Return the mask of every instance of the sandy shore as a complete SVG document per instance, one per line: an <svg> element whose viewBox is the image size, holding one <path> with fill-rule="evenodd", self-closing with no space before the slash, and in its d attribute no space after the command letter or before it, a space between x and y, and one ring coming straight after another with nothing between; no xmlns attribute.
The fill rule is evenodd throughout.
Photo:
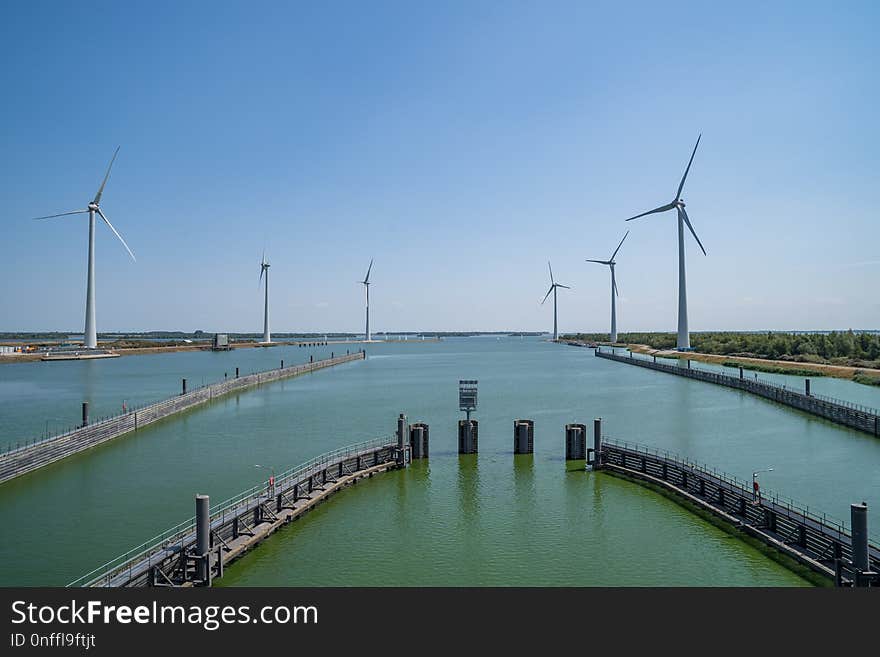
<svg viewBox="0 0 880 657"><path fill-rule="evenodd" d="M211 350L211 343L205 343L165 346L114 348L111 344L99 343L98 348L113 351L121 356L134 355L169 353L191 351L202 351ZM42 360L43 353L32 353L28 354L17 354L0 356L0 363L16 363L38 361ZM233 349L252 348L262 346L255 342L242 342L231 345Z"/></svg>

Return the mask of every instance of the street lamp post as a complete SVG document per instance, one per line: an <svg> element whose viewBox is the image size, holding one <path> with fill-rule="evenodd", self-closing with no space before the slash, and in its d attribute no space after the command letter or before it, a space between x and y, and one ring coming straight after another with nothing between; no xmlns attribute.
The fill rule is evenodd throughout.
<svg viewBox="0 0 880 657"><path fill-rule="evenodd" d="M760 500L760 489L757 478L758 474L771 472L775 471L773 467L753 472L752 476L753 488L753 502L758 503Z"/></svg>

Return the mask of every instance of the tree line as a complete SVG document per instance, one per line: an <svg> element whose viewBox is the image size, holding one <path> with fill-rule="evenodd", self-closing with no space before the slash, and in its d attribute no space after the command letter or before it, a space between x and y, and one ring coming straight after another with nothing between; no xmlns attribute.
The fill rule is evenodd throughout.
<svg viewBox="0 0 880 657"><path fill-rule="evenodd" d="M711 354L818 363L842 364L860 367L880 367L880 333L855 332L851 330L825 333L785 333L779 332L753 333L731 332L700 332L691 334L691 344L694 351ZM643 344L655 349L673 349L676 344L676 335L672 333L622 333L618 335L620 344ZM563 338L592 342L607 342L610 334L594 333L589 334L580 333Z"/></svg>

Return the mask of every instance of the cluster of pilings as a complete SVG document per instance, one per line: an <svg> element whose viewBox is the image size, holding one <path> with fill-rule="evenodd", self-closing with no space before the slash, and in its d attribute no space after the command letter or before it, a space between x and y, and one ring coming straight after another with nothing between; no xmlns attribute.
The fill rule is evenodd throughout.
<svg viewBox="0 0 880 657"><path fill-rule="evenodd" d="M601 434L601 418L597 418L594 422L594 448L587 449L587 425L579 423L566 424L564 428L565 450L565 460L587 460L589 465L593 463L591 454L600 454ZM513 454L534 454L535 421L531 419L516 419L513 423ZM473 454L478 453L478 419L467 419L458 421L458 454Z"/></svg>

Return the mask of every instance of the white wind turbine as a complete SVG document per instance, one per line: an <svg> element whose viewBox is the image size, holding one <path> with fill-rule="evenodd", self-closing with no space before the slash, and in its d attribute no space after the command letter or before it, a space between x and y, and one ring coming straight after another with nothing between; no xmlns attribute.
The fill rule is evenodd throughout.
<svg viewBox="0 0 880 657"><path fill-rule="evenodd" d="M629 221L651 214L665 212L672 209L677 210L678 222L679 269L679 299L677 349L682 350L690 350L689 332L688 327L684 235L684 225L686 224L705 256L706 251L695 232L693 227L685 210L685 203L681 196L683 187L700 141L701 135L699 135L697 141L673 201L662 206L627 219Z"/></svg>
<svg viewBox="0 0 880 657"><path fill-rule="evenodd" d="M551 285L547 293L541 303L542 306L552 291L554 298L554 321L553 340L558 341L557 293L557 288L570 289L570 287L562 284L556 283L553 276L552 267L548 260L548 265L551 281Z"/></svg>
<svg viewBox="0 0 880 657"><path fill-rule="evenodd" d="M135 257L123 238L106 217L100 207L101 198L119 149L117 147L103 180L94 198L88 205L86 209L35 218L39 220L72 215L89 213L89 238L87 280L86 307L84 335L84 347L92 349L97 347L95 296L95 231L96 223L95 214L99 215L106 224L121 242L133 260L136 261Z"/></svg>
<svg viewBox="0 0 880 657"><path fill-rule="evenodd" d="M615 272L615 263L614 259L628 235L629 231L627 231L612 255L607 261L597 260L592 260L588 259L587 262L591 262L609 266L611 274L611 320L610 341L612 344L617 342L618 336L617 332L616 311L616 298L619 294L616 283Z"/></svg>
<svg viewBox="0 0 880 657"><path fill-rule="evenodd" d="M365 286L366 302L366 315L365 338L366 343L371 341L369 318L370 318L369 311L369 289L370 281L369 281L373 260L371 259L365 278L361 283Z"/></svg>
<svg viewBox="0 0 880 657"><path fill-rule="evenodd" d="M270 267L270 263L266 260L264 251L261 261L260 283L261 283L265 272L265 286L264 309L264 326L262 343L267 344L271 344L271 338L269 326L269 303L268 280L269 276L268 272Z"/></svg>

